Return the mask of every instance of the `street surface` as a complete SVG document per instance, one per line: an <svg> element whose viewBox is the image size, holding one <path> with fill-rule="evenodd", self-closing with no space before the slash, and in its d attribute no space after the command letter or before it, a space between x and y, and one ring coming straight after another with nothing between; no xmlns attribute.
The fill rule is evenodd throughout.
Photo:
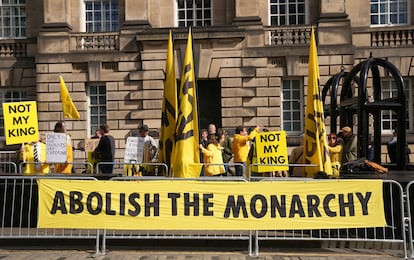
<svg viewBox="0 0 414 260"><path fill-rule="evenodd" d="M157 241L125 240L107 241L106 250L105 254L100 253L96 254L94 241L86 240L74 241L68 240L46 241L38 240L34 241L24 240L0 240L0 259L15 260L30 260L34 259L55 260L70 260L91 259L114 260L120 259L125 260L133 259L146 260L240 260L250 259L271 260L306 260L339 259L343 260L370 259L403 259L403 249L368 249L360 248L356 249L344 248L323 248L316 243L309 243L305 241L292 241L288 243L280 243L278 248L278 241L274 241L270 246L268 242L261 246L258 257L249 257L247 249L247 243L241 243L237 241L190 241L186 240L178 241ZM297 247L293 246L296 242Z"/></svg>

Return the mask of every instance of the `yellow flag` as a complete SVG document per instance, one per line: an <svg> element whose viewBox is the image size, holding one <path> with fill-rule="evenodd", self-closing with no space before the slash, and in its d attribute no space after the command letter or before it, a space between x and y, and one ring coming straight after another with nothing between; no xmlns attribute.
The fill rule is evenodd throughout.
<svg viewBox="0 0 414 260"><path fill-rule="evenodd" d="M196 178L200 176L201 166L199 156L198 123L197 104L193 57L191 29L189 31L187 44L183 67L179 92L179 105L176 129L174 160L172 166L173 176L185 178Z"/></svg>
<svg viewBox="0 0 414 260"><path fill-rule="evenodd" d="M174 52L173 47L172 34L170 30L168 41L167 54L165 73L164 96L163 94L162 113L160 134L159 149L159 156L158 161L161 163L165 163L170 169L173 156L174 138L177 116L177 90L176 77L174 63Z"/></svg>
<svg viewBox="0 0 414 260"><path fill-rule="evenodd" d="M318 165L314 167L304 167L305 171L306 177L314 177L317 172L324 172L329 176L333 174L328 150L327 135L325 128L323 105L319 89L319 68L314 30L312 26L310 44L308 80L308 88L306 106L305 128L304 135L304 153L305 163Z"/></svg>
<svg viewBox="0 0 414 260"><path fill-rule="evenodd" d="M70 96L65 83L62 77L63 76L59 76L60 80L60 90L62 106L63 110L64 118L73 118L79 120L80 120L80 115L75 106Z"/></svg>

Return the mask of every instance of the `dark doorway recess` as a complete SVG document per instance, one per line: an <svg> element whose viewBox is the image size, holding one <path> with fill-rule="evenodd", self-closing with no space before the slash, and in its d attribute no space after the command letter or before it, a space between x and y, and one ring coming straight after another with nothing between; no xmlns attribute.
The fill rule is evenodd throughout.
<svg viewBox="0 0 414 260"><path fill-rule="evenodd" d="M214 123L217 129L222 127L222 123L221 120L222 116L221 111L221 87L220 80L197 80L197 93L198 105L199 127L200 129L204 128L208 128L208 123Z"/></svg>

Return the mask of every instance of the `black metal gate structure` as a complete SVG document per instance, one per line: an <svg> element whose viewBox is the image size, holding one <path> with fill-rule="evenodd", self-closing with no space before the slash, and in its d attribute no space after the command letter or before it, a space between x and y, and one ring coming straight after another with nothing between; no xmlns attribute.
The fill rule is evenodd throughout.
<svg viewBox="0 0 414 260"><path fill-rule="evenodd" d="M405 118L406 114L406 106L405 85L401 74L395 66L386 60L372 57L358 64L346 75L340 96L339 112L341 128L346 125L350 126L357 125L358 129L357 133L359 150L358 153L358 158L367 157L369 141L369 115L373 115L373 128L374 162L381 163L380 153L381 149L381 110L391 110L395 112L397 116L397 158L399 158L395 170L403 170L407 168L407 161L404 155L406 140L406 122ZM381 97L382 87L381 75L390 75L395 82L397 87L397 96L392 98L384 99ZM372 83L373 93L371 99L368 93L368 79L372 78ZM354 115L357 115L357 122L354 122ZM357 86L358 93L353 93Z"/></svg>

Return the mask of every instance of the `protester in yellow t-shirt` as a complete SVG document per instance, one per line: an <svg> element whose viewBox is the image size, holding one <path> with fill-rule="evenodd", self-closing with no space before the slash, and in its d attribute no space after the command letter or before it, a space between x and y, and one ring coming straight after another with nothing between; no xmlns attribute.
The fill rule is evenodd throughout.
<svg viewBox="0 0 414 260"><path fill-rule="evenodd" d="M234 163L239 163L245 165L247 160L250 145L249 141L253 140L258 132L259 132L260 128L259 126L256 126L256 128L252 130L250 134L247 133L246 127L240 126L239 125L236 129L232 145L232 148L234 156ZM243 167L239 165L235 165L236 172L236 176L242 176L243 174Z"/></svg>
<svg viewBox="0 0 414 260"><path fill-rule="evenodd" d="M217 140L215 135L209 135L207 148L204 148L202 144L199 145L202 153L203 153L204 163L208 164L204 167L204 174L207 176L218 176L223 175L225 174L225 170L223 161L222 154L223 147L221 147Z"/></svg>
<svg viewBox="0 0 414 260"><path fill-rule="evenodd" d="M334 133L332 133L328 135L328 149L330 157L333 172L333 176L339 176L340 172L341 164L342 152L343 148L341 144L339 143L337 139L337 135Z"/></svg>

